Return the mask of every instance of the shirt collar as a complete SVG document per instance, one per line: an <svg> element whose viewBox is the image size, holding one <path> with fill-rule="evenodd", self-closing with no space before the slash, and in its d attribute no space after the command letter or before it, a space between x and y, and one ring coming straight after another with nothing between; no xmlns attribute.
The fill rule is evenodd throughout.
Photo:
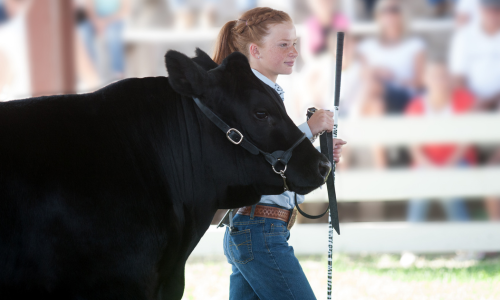
<svg viewBox="0 0 500 300"><path fill-rule="evenodd" d="M256 77L260 79L263 82L278 92L278 93L283 100L283 98L282 94L284 94L284 90L281 87L281 86L271 80L262 74L258 71L252 68L252 70Z"/></svg>

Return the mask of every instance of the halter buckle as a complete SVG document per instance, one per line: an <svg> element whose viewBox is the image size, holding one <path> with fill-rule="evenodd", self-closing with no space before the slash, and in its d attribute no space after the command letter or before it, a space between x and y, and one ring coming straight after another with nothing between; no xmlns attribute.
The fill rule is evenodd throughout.
<svg viewBox="0 0 500 300"><path fill-rule="evenodd" d="M226 136L229 141L236 145L239 145L243 140L244 136L238 130L234 128L231 128L227 131ZM238 141L235 141L228 135L233 132L239 134L240 138Z"/></svg>

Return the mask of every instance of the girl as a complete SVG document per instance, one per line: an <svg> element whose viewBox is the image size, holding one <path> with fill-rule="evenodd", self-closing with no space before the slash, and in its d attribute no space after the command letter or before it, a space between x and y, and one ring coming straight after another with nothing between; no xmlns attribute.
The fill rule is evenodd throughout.
<svg viewBox="0 0 500 300"><path fill-rule="evenodd" d="M289 224L293 223L292 210L294 206L294 192L286 192L280 195L264 195L258 205L240 208L233 219L235 228L231 231L227 228L224 240L224 251L233 272L230 278L230 299L244 300L249 299L299 299L303 300L316 299L300 265L293 252L293 248L288 245L289 234ZM219 34L216 44L214 61L220 64L224 58L235 51L240 51L247 56L255 76L274 89L284 100L284 91L276 82L279 74L291 74L297 56L295 27L289 15L284 12L263 7L259 7L246 12L237 20L226 23ZM331 131L333 127L333 113L321 109L307 122L297 126L310 138L325 130ZM340 158L341 148L346 142L334 139L334 156L337 162ZM297 195L299 204L303 202L303 196Z"/></svg>

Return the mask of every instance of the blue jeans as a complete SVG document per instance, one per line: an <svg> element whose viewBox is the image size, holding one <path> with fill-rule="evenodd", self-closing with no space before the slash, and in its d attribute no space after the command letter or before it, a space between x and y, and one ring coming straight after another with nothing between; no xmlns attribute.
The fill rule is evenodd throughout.
<svg viewBox="0 0 500 300"><path fill-rule="evenodd" d="M110 69L117 74L123 74L124 70L124 46L122 34L124 25L123 21L116 21L109 24L105 29L104 33L106 44L106 50L110 65ZM79 25L78 30L84 42L86 49L94 64L97 64L98 60L95 44L95 31L93 26L88 20Z"/></svg>
<svg viewBox="0 0 500 300"><path fill-rule="evenodd" d="M429 4L434 5L436 5L442 3L447 2L447 0L428 0ZM453 3L454 3L457 1L455 0L450 1Z"/></svg>
<svg viewBox="0 0 500 300"><path fill-rule="evenodd" d="M288 299L307 300L316 298L300 265L294 254L293 248L287 244L290 234L286 222L273 219L247 216L236 214L233 219L235 228L232 232L227 227L224 239L224 253L232 267L232 273L230 277L230 300L273 300Z"/></svg>
<svg viewBox="0 0 500 300"><path fill-rule="evenodd" d="M445 198L438 200L444 209L448 220L458 222L469 221L470 219L465 203L463 199L458 197L456 198ZM429 204L430 204L429 199L414 198L409 201L407 212L407 220L410 222L422 222L426 220ZM468 167L469 163L464 160L459 162L458 162L456 166L461 168Z"/></svg>
<svg viewBox="0 0 500 300"><path fill-rule="evenodd" d="M449 199L441 199L440 202L444 209L448 220L453 221L468 221L469 217L466 206L463 200L458 198L451 198ZM427 215L429 204L430 203L428 199L410 199L408 207L408 213L407 220L410 222L421 222L425 221Z"/></svg>

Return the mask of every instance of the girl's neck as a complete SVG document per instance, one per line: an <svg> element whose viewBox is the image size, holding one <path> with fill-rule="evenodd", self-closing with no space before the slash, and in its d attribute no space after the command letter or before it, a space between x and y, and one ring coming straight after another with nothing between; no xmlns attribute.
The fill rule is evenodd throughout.
<svg viewBox="0 0 500 300"><path fill-rule="evenodd" d="M260 66L251 65L251 68L256 70L260 73L265 76L273 82L276 83L278 76L278 74L271 74L270 72L266 72L266 70Z"/></svg>

